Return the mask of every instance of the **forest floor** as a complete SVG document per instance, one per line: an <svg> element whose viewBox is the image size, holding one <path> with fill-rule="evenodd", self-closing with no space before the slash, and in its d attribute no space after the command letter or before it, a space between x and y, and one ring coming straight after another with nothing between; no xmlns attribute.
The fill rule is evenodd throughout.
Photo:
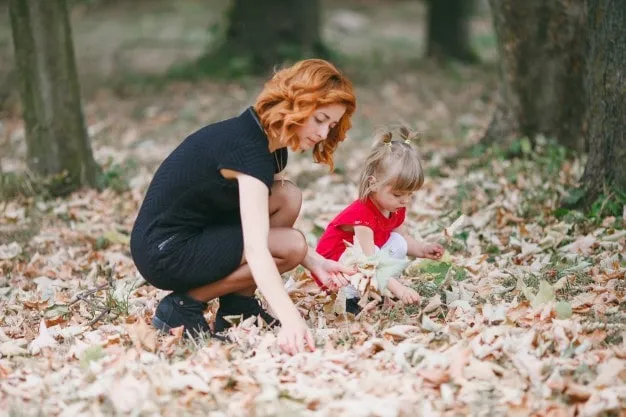
<svg viewBox="0 0 626 417"><path fill-rule="evenodd" d="M186 0L173 6L159 1L122 14L119 8L75 8L74 27L81 78L88 85L84 106L95 157L103 167L108 186L104 191L83 190L64 198L21 196L0 202L0 406L12 416L59 415L371 416L456 415L618 416L626 406L626 275L626 214L607 215L611 207L597 206L589 216L559 208L558 201L579 179L585 162L545 139L533 150L524 138L506 148L480 149L449 165L443 161L460 146L475 143L488 122L497 81L493 39L487 15L475 18L473 41L484 60L480 65L437 64L423 59L423 4L399 0L384 8L381 1L342 2L325 7L324 37L340 52L343 66L355 82L359 102L353 128L337 155L337 170L331 175L311 162L308 154L291 154L287 174L303 189L304 203L297 225L313 246L327 220L356 196L355 180L375 130L403 122L425 133L420 147L427 178L409 211L408 222L416 237L443 242L447 251L441 262L413 260L401 277L423 295L421 306L404 306L389 300L358 319L337 312L334 298L318 291L305 271L298 269L283 275L291 295L315 333L317 351L289 356L276 349L274 332L244 323L230 332L234 343L184 341L179 334L160 336L147 324L163 292L145 284L129 257L128 236L146 188L159 162L188 134L207 123L236 115L252 102L264 80L257 78L230 80L169 80L156 86L139 82L152 62L167 54L164 64L182 59L165 53L157 40L167 38L188 43L194 55L203 51L206 30L225 3L200 19L202 2ZM0 126L3 171L24 169L24 129L15 106L3 113ZM123 43L137 47L122 71L110 61ZM212 322L217 305L211 303L205 317ZM89 61L103 72L84 69ZM91 62L100 56L107 65Z"/></svg>

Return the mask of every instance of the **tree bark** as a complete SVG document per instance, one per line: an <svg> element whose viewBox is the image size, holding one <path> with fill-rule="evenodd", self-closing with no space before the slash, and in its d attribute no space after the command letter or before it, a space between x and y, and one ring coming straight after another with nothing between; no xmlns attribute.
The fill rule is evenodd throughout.
<svg viewBox="0 0 626 417"><path fill-rule="evenodd" d="M65 0L10 0L9 7L15 54L25 125L28 165L35 172L43 176L63 176L63 193L84 185L96 186L99 169L93 158L82 111L69 16Z"/></svg>
<svg viewBox="0 0 626 417"><path fill-rule="evenodd" d="M474 0L428 0L428 33L427 56L441 59L450 58L464 62L473 63L478 61L478 57L471 48L470 41L470 30L469 21L473 8Z"/></svg>
<svg viewBox="0 0 626 417"><path fill-rule="evenodd" d="M322 42L320 34L320 5L319 0L234 0L228 14L229 20L224 42L219 49L215 59L219 57L228 57L241 60L250 71L257 73L261 73L271 69L286 60L294 60L307 57L323 57L327 55L327 51Z"/></svg>
<svg viewBox="0 0 626 417"><path fill-rule="evenodd" d="M601 195L608 199L611 193L620 192L626 196L626 78L624 66L626 62L626 3L622 0L588 0L587 21L588 57L586 84L586 95L588 102L587 123L588 121L587 140L589 144L589 156L582 179L583 186L586 192L585 203L588 207Z"/></svg>
<svg viewBox="0 0 626 417"><path fill-rule="evenodd" d="M531 139L540 134L555 138L563 145L578 151L584 150L583 122L585 111L583 84L585 63L584 48L584 0L526 0L522 2L517 0L489 0L493 16L493 22L497 38L500 72L500 88L496 111L482 141L488 144L498 140L504 140L517 136L525 136Z"/></svg>

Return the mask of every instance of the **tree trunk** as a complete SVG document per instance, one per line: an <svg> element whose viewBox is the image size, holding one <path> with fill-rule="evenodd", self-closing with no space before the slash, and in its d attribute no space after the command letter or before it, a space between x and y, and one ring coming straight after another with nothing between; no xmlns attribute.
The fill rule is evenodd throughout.
<svg viewBox="0 0 626 417"><path fill-rule="evenodd" d="M471 63L478 61L478 57L473 51L470 45L470 28L469 23L473 7L474 0L428 0L428 33L427 56L437 58L450 58Z"/></svg>
<svg viewBox="0 0 626 417"><path fill-rule="evenodd" d="M538 134L556 138L561 144L578 151L584 150L583 127L585 104L583 92L584 54L584 0L524 0L490 0L498 46L500 73L500 91L496 110L484 137L484 142L488 144L497 140L504 140L517 136L526 136L532 140Z"/></svg>
<svg viewBox="0 0 626 417"><path fill-rule="evenodd" d="M622 199L626 194L626 78L624 66L626 62L626 3L622 0L588 0L587 19L588 59L586 86L588 105L587 121L588 125L587 138L589 145L589 157L582 180L583 186L586 191L585 202L588 207L601 195L609 199L611 194L622 193Z"/></svg>
<svg viewBox="0 0 626 417"><path fill-rule="evenodd" d="M86 130L80 99L80 90L77 77L69 16L65 0L10 0L9 7L15 54L25 125L28 165L36 173L45 176L63 176L63 193L84 185L96 186L98 168L93 158Z"/></svg>
<svg viewBox="0 0 626 417"><path fill-rule="evenodd" d="M228 14L229 21L224 42L215 58L228 56L233 66L233 58L252 72L260 73L271 69L286 60L294 60L306 57L323 57L327 54L320 37L320 0L234 0Z"/></svg>

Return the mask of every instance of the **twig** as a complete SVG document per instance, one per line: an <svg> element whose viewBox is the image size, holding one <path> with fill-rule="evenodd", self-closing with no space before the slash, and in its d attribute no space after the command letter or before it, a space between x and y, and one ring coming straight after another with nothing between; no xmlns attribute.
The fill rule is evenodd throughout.
<svg viewBox="0 0 626 417"><path fill-rule="evenodd" d="M110 308L106 308L100 312L97 316L88 323L87 324L86 326L91 326L93 325L100 320L107 314L110 313Z"/></svg>
<svg viewBox="0 0 626 417"><path fill-rule="evenodd" d="M87 297L96 293L96 292L100 291L109 287L109 283L107 283L99 286L95 288L83 291L82 293L77 294L75 299L68 303L68 307L82 300L87 302L86 296Z"/></svg>

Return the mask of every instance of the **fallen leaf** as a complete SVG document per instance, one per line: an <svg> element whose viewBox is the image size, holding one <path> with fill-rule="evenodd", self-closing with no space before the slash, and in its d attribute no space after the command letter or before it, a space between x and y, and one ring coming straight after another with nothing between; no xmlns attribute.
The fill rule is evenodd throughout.
<svg viewBox="0 0 626 417"><path fill-rule="evenodd" d="M411 325L397 325L392 327L388 328L383 331L383 336L392 339L396 341L402 340L408 338L410 332L415 330L419 330L419 327Z"/></svg>
<svg viewBox="0 0 626 417"><path fill-rule="evenodd" d="M424 307L423 312L426 313L430 313L434 311L439 308L442 304L440 295L439 293L434 296L430 298L428 304Z"/></svg>
<svg viewBox="0 0 626 417"><path fill-rule="evenodd" d="M557 316L557 318L562 319L560 320L569 319L572 315L572 306L566 301L560 301L555 304L555 309Z"/></svg>
<svg viewBox="0 0 626 417"><path fill-rule="evenodd" d="M504 322L506 319L506 307L503 303L495 307L489 303L488 303L483 306L483 314L486 319L492 324L496 324Z"/></svg>
<svg viewBox="0 0 626 417"><path fill-rule="evenodd" d="M441 326L436 323L429 318L428 315L424 314L422 316L421 326L425 331L437 332L441 330Z"/></svg>
<svg viewBox="0 0 626 417"><path fill-rule="evenodd" d="M22 248L17 242L13 242L9 244L4 244L0 245L0 260L7 260L12 259L16 257L22 253Z"/></svg>
<svg viewBox="0 0 626 417"><path fill-rule="evenodd" d="M36 355L40 353L44 348L51 348L57 345L57 341L52 336L49 332L44 320L43 318L40 322L39 334L37 338L33 340L29 346L29 350L32 355Z"/></svg>
<svg viewBox="0 0 626 417"><path fill-rule="evenodd" d="M136 349L140 350L145 349L153 353L156 350L157 334L155 329L147 324L141 316L135 323L127 326L128 334Z"/></svg>
<svg viewBox="0 0 626 417"><path fill-rule="evenodd" d="M27 350L19 346L13 341L7 341L0 344L0 353L3 357L22 356L30 354Z"/></svg>

